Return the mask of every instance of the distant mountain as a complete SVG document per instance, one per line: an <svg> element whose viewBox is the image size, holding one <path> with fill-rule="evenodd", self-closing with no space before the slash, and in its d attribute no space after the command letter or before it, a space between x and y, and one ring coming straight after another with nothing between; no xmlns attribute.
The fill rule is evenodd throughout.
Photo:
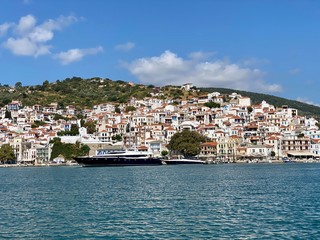
<svg viewBox="0 0 320 240"><path fill-rule="evenodd" d="M184 91L178 86L173 86L157 87L150 85L135 84L119 80L104 79L98 77L87 79L83 79L79 77L73 77L51 83L46 80L42 85L28 86L22 86L21 82L17 82L13 88L6 85L0 86L0 106L4 106L14 100L21 101L23 105L28 106L38 104L44 106L56 102L61 109L69 105L73 105L79 109L91 108L95 105L108 102L112 102L117 104L126 103L132 97L139 99L156 95L160 98L165 99L185 99L189 97L196 97L207 93L218 92L223 95L235 92L251 98L253 104L260 103L264 100L269 103L278 107L285 105L298 109L300 115L314 116L320 119L320 107L315 106L300 102L270 95L243 91L223 88L196 88L201 91Z"/></svg>

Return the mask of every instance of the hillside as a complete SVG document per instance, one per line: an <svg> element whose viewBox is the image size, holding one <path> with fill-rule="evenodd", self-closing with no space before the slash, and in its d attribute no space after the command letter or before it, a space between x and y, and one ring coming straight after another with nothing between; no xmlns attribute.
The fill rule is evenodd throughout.
<svg viewBox="0 0 320 240"><path fill-rule="evenodd" d="M320 118L320 107L315 106L296 101L265 94L256 93L230 89L220 88L197 88L201 91L188 91L181 90L179 86L174 86L156 87L152 85L147 86L139 84L134 84L119 80L115 81L108 79L97 78L84 79L77 77L73 77L51 83L44 81L42 85L28 86L24 86L18 81L13 88L6 85L0 86L0 106L4 106L14 100L21 101L24 106L29 106L37 104L45 106L54 102L58 103L59 108L63 108L68 105L74 105L79 109L90 108L97 104L109 102L118 103L126 103L132 97L140 99L154 95L163 99L185 99L191 96L196 97L211 92L219 92L222 94L229 94L236 92L244 96L250 97L253 104L260 103L264 100L273 105L278 106L287 105L290 107L298 109L301 114L312 116Z"/></svg>
<svg viewBox="0 0 320 240"><path fill-rule="evenodd" d="M292 108L295 108L299 110L299 115L314 116L318 118L320 117L320 107L308 104L293 100L291 100L271 95L258 93L243 91L230 89L222 88L201 88L201 91L210 92L216 92L216 91L222 94L230 94L234 92L238 93L244 96L250 97L253 104L260 103L264 100L265 101L277 107L282 107L280 106L286 105Z"/></svg>
<svg viewBox="0 0 320 240"><path fill-rule="evenodd" d="M113 81L109 79L94 78L88 79L84 79L77 77L67 78L62 81L57 80L55 83L49 83L48 81L44 81L42 85L30 86L22 86L17 82L14 88L3 86L0 89L1 92L0 97L0 105L3 106L12 100L17 100L21 101L23 105L32 105L36 104L43 105L48 105L51 103L56 102L61 109L68 105L73 105L80 109L88 107L89 108L97 104L108 102L126 103L131 96L142 98L152 95L149 93L153 91L153 86L133 85L123 81Z"/></svg>

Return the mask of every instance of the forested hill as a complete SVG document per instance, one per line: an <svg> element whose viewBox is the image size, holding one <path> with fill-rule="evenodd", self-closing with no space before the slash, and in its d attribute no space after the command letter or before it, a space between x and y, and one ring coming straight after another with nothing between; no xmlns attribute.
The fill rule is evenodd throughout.
<svg viewBox="0 0 320 240"><path fill-rule="evenodd" d="M223 94L230 94L234 92L241 94L243 96L247 96L251 98L253 104L260 103L264 100L273 105L278 106L287 105L290 107L298 109L301 114L320 117L320 108L316 106L311 105L300 102L265 94L256 93L230 89L220 88L197 88L201 91L185 91L181 90L180 86L174 86L156 87L152 85L148 85L134 84L120 80L115 81L110 79L97 78L83 79L79 77L75 77L62 80L58 80L54 82L44 81L41 85L29 86L23 86L21 82L17 82L13 87L6 85L0 85L0 106L4 106L14 100L21 101L24 106L29 106L37 104L45 106L54 103L58 103L59 108L63 108L68 105L74 105L79 109L90 108L95 105L108 102L119 103L127 103L130 98L134 97L138 99L142 99L146 97L150 97L159 93L158 96L163 99L185 99L191 96L196 97L207 93L216 92Z"/></svg>
<svg viewBox="0 0 320 240"><path fill-rule="evenodd" d="M200 87L201 91L210 92L218 92L222 94L230 94L234 92L235 92L244 96L250 97L253 104L260 103L265 100L268 103L277 107L282 107L280 106L286 105L292 108L295 108L299 110L299 115L316 116L318 119L320 116L320 107L293 100L291 100L271 95L259 93L250 92L231 89L223 88L201 88Z"/></svg>

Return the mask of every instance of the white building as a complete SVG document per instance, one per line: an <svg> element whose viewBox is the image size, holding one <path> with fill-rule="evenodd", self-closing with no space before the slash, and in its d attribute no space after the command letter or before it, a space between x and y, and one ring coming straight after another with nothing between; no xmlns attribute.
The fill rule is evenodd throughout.
<svg viewBox="0 0 320 240"><path fill-rule="evenodd" d="M263 145L252 145L247 147L247 153L246 153L248 157L253 158L264 159L271 155L271 148L268 147Z"/></svg>

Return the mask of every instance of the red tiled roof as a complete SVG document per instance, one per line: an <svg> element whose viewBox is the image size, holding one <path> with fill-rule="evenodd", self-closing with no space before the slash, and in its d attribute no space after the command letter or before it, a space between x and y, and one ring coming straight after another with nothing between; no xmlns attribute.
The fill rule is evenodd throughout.
<svg viewBox="0 0 320 240"><path fill-rule="evenodd" d="M216 147L217 146L217 142L204 142L206 143L202 143L201 146L209 146Z"/></svg>

